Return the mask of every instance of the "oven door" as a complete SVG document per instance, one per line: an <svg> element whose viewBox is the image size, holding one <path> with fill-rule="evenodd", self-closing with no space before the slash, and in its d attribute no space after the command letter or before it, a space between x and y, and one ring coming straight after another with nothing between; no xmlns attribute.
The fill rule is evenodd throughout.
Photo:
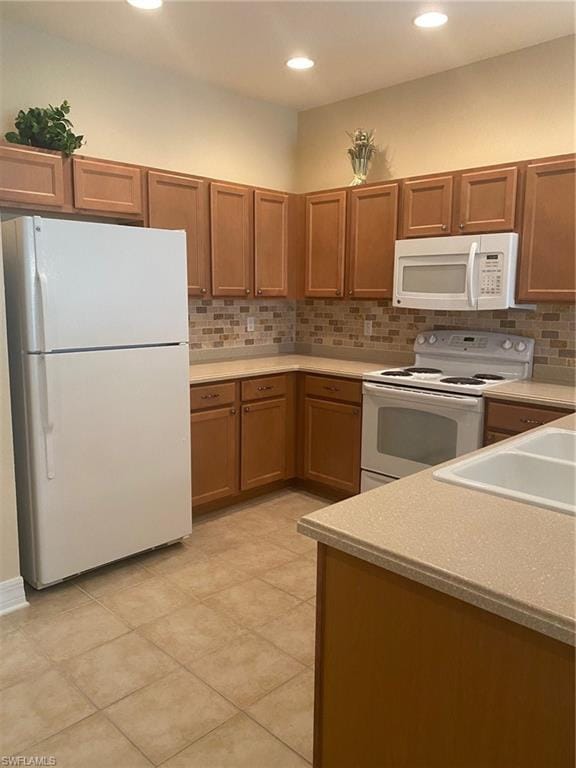
<svg viewBox="0 0 576 768"><path fill-rule="evenodd" d="M424 390L408 390L380 384L364 383L363 391L362 469L397 478L403 477L477 449L481 446L483 415L483 401L481 397L436 392Z"/></svg>
<svg viewBox="0 0 576 768"><path fill-rule="evenodd" d="M468 310L477 308L477 290L478 254L480 246L480 239L469 236L457 236L445 238L429 238L413 240L401 240L396 242L394 274L394 305L409 308Z"/></svg>

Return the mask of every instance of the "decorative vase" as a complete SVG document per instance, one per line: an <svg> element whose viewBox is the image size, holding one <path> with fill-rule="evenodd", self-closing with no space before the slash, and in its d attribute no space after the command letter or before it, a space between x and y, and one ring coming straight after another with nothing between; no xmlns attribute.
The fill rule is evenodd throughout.
<svg viewBox="0 0 576 768"><path fill-rule="evenodd" d="M351 161L354 177L349 186L363 185L366 181L371 161L377 150L374 144L374 130L366 131L358 128L353 134L348 132L347 133L352 142L352 146L347 151Z"/></svg>

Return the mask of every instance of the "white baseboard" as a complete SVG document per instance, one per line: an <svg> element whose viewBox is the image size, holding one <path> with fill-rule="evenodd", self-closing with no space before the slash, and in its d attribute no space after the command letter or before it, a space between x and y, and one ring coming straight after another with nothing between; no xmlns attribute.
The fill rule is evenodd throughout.
<svg viewBox="0 0 576 768"><path fill-rule="evenodd" d="M1 582L0 583L0 616L24 607L28 605L26 598L23 580L21 576Z"/></svg>

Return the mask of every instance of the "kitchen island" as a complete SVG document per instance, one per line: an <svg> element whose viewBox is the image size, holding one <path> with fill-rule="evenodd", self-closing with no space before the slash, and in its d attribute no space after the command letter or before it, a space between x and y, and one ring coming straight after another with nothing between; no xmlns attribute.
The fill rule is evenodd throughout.
<svg viewBox="0 0 576 768"><path fill-rule="evenodd" d="M319 541L319 565L316 682L315 763L316 768L535 768L570 768L574 763L575 517L554 511L437 481L430 469L314 513L300 520L299 531ZM554 421L554 426L576 429L575 415Z"/></svg>

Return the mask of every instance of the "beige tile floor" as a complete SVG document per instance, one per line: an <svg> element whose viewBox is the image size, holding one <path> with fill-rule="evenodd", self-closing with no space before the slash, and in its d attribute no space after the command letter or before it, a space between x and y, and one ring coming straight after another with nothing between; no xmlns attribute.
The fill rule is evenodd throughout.
<svg viewBox="0 0 576 768"><path fill-rule="evenodd" d="M306 768L312 759L312 732L315 595L315 544L295 531L298 517L326 505L326 500L288 489L198 521L191 537L184 542L98 570L44 591L29 590L30 607L0 618L0 755L55 756L58 768L127 768L156 765L172 768Z"/></svg>

